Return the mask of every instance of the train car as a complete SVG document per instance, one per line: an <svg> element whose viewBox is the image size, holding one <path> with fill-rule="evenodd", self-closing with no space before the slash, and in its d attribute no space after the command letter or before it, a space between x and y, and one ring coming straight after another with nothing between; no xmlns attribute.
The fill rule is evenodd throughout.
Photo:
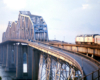
<svg viewBox="0 0 100 80"><path fill-rule="evenodd" d="M95 44L95 37L100 34L92 34L90 35L85 35L85 43L88 44Z"/></svg>
<svg viewBox="0 0 100 80"><path fill-rule="evenodd" d="M77 43L75 44L82 44L84 41L84 35L80 35L76 36L75 42Z"/></svg>
<svg viewBox="0 0 100 80"><path fill-rule="evenodd" d="M84 35L80 35L76 36L75 42L77 43L75 44L100 44L100 35L98 34L86 34Z"/></svg>
<svg viewBox="0 0 100 80"><path fill-rule="evenodd" d="M95 36L94 40L95 44L96 44L100 45L100 35L96 35L98 36Z"/></svg>

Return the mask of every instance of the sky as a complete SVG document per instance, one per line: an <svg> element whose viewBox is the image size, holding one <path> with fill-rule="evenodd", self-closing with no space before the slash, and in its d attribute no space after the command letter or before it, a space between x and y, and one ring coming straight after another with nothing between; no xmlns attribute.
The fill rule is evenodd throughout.
<svg viewBox="0 0 100 80"><path fill-rule="evenodd" d="M5 32L8 24L8 21L14 21L18 20L18 17L19 11L29 11L32 13L30 14L38 15L42 16L47 24L48 29L49 39L54 40L54 39L71 43L74 43L75 41L75 37L80 34L100 34L100 0L0 0L0 43L2 40L2 33Z"/></svg>

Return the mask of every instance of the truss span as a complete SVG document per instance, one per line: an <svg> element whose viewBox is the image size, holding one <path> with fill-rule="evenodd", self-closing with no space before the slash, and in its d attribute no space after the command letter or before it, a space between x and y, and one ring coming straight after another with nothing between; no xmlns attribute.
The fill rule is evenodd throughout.
<svg viewBox="0 0 100 80"><path fill-rule="evenodd" d="M48 32L47 25L43 18L42 17L42 16L33 15L28 11L19 11L18 20L19 21L9 21L8 24L6 31L7 32L4 32L2 37L2 41L4 41L8 39L23 39L28 40L26 39L33 41L34 40L47 41L48 39Z"/></svg>

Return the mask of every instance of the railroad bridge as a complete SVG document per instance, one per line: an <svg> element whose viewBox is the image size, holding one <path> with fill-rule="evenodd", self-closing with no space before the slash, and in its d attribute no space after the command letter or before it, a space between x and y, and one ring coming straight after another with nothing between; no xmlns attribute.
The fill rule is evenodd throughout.
<svg viewBox="0 0 100 80"><path fill-rule="evenodd" d="M2 43L0 43L0 65L1 63L2 67L5 67L5 71L16 71L16 80L21 79L36 80L86 80L84 79L91 80L99 80L100 70L99 72L100 64L100 63L94 59L92 58L98 51L98 53L97 57L99 54L99 47L95 46L78 45L55 41L50 41L48 38L48 32L47 25L42 16L34 15L33 15L28 11L19 11L18 20L13 22L11 21L8 22L8 26L6 30L3 34L2 39ZM27 76L23 75L23 54L26 53L27 61ZM90 54L93 56L91 57L87 56L88 55L84 55L81 53ZM95 54L94 52L95 49Z"/></svg>

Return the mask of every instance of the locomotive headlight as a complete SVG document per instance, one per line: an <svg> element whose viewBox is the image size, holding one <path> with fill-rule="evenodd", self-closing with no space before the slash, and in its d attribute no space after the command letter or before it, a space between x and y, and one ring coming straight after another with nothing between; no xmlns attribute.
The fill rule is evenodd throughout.
<svg viewBox="0 0 100 80"><path fill-rule="evenodd" d="M43 30L47 30L47 28L45 27L43 27Z"/></svg>

